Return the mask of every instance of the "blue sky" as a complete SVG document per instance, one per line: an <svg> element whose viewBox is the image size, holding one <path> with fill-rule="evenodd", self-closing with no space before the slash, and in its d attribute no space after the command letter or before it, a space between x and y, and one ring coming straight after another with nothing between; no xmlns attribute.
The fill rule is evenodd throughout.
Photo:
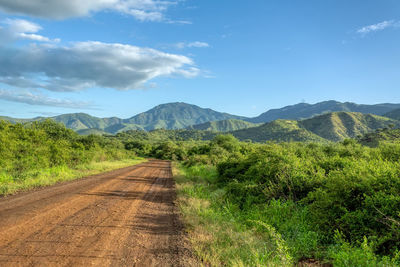
<svg viewBox="0 0 400 267"><path fill-rule="evenodd" d="M301 102L313 103L326 100L348 101L367 104L387 102L400 103L400 2L396 0L308 0L304 1L286 0L253 0L249 1L207 0L171 0L167 1L145 0L66 0L38 1L38 5L29 0L0 0L0 114L16 117L50 116L65 113L83 112L102 117L116 116L126 118L163 103L181 101L243 116L255 116L267 110Z"/></svg>

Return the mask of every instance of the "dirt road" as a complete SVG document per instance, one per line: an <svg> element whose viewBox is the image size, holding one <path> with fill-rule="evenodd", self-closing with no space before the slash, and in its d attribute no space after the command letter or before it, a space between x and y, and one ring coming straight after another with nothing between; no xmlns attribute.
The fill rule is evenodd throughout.
<svg viewBox="0 0 400 267"><path fill-rule="evenodd" d="M177 209L173 202L175 198L175 190L171 172L170 162L154 160L138 165L72 182L14 196L0 199L0 266L165 266L192 266L194 262L185 241L182 227Z"/></svg>

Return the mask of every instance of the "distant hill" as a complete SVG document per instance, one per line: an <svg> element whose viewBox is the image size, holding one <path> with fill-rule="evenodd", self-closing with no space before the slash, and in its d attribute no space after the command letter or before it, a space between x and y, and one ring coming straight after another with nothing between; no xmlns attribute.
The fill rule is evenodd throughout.
<svg viewBox="0 0 400 267"><path fill-rule="evenodd" d="M164 128L165 129L182 129L194 125L212 121L218 121L232 119L244 119L244 117L237 116L226 113L219 112L209 109L201 108L197 106L178 102L180 103L172 103L160 105L148 111L144 112L124 121L126 123L134 124L142 126L146 130L151 130Z"/></svg>
<svg viewBox="0 0 400 267"><path fill-rule="evenodd" d="M152 142L169 141L167 140L176 141L201 140L210 140L214 138L218 133L208 131L185 129L173 130L157 129L158 130L148 131L133 130L122 132L117 134L118 137L126 140L127 141L133 140L134 141L148 141Z"/></svg>
<svg viewBox="0 0 400 267"><path fill-rule="evenodd" d="M218 112L210 109L201 108L197 106L184 103L170 103L157 106L157 107L128 119L122 119L114 117L108 118L99 118L83 113L66 114L48 118L58 122L63 123L66 127L74 130L80 133L88 133L90 128L99 131L103 131L112 134L130 130L145 130L149 131L157 129L183 129L190 126L211 121L217 121L234 119L238 120L246 118L225 113ZM47 119L42 117L31 119L16 119L8 117L0 117L2 119L10 121L14 123L21 122L21 123ZM250 125L252 123L244 122L242 124Z"/></svg>
<svg viewBox="0 0 400 267"><path fill-rule="evenodd" d="M230 132L235 136L241 140L249 139L258 142L263 142L271 140L278 141L315 141L319 142L328 141L341 141L347 138L353 138L373 131L391 126L400 127L400 122L389 118L368 114L349 112L334 112L299 121L282 120L278 120L253 128Z"/></svg>
<svg viewBox="0 0 400 267"><path fill-rule="evenodd" d="M400 122L384 117L375 115L350 112L335 112L315 117L311 119L300 121L300 125L304 128L326 139L333 141L340 141L348 138L352 138L380 129L388 127L391 125L400 126Z"/></svg>
<svg viewBox="0 0 400 267"><path fill-rule="evenodd" d="M380 143L384 142L388 142L392 143L396 142L400 143L400 129L386 129L388 128L384 129L378 130L374 132L368 133L358 138L357 138L359 143L369 146L374 147L378 146Z"/></svg>
<svg viewBox="0 0 400 267"><path fill-rule="evenodd" d="M82 130L77 130L76 132L81 135L89 135L93 134L94 135L99 135L110 134L106 132L98 129L80 129Z"/></svg>
<svg viewBox="0 0 400 267"><path fill-rule="evenodd" d="M127 119L123 119L115 117L107 118L99 118L83 113L66 114L49 118L39 117L28 119L17 119L9 117L0 117L2 119L10 121L14 123L18 122L23 123L47 119L51 119L64 124L67 127L81 133L89 134L91 129L98 134L99 131L114 134L131 130L143 130L150 131L158 129L183 129L188 128L196 130L204 130L216 132L234 132L238 130L245 129L255 126L254 123L263 123L278 120L293 120L297 121L338 111L368 113L380 115L384 115L390 118L399 119L400 108L400 104L392 104L360 105L348 102L344 103L333 101L327 101L311 105L303 103L278 109L268 111L255 118L248 118L215 111L211 109L203 108L197 106L179 102L159 105L154 108ZM321 117L319 122L299 123L298 127L302 129L315 128L314 132L318 132L318 135L331 140L338 140L342 139L341 131L336 129L345 126L340 126L336 119L328 117ZM364 133L366 129L375 128L361 126L367 121L357 122L360 118L354 118L354 122L359 126L355 126L354 133ZM302 130L298 130L302 132L297 135L293 132L287 133L289 138L303 140L307 134ZM284 132L293 129L287 126L281 121ZM269 131L267 126L260 126L265 133ZM342 135L344 136L352 136L352 130L348 133ZM324 131L332 133L332 136L328 136ZM275 131L276 125L270 125ZM336 132L330 132L327 127ZM257 130L257 129L249 131L249 133ZM319 128L315 127L319 124ZM238 134L242 135L242 131ZM349 123L352 123L350 118Z"/></svg>
<svg viewBox="0 0 400 267"><path fill-rule="evenodd" d="M254 142L279 141L277 142L288 142L292 141L297 142L303 142L307 141L312 142L327 142L327 140L301 127L298 121L284 120L275 120L275 121L264 124L260 126L231 132L231 134L240 140L250 140Z"/></svg>
<svg viewBox="0 0 400 267"><path fill-rule="evenodd" d="M253 127L259 126L259 124L257 124L241 120L234 119L230 119L228 120L216 121L212 121L196 125L190 126L186 129L204 130L206 131L219 132L227 132L250 128Z"/></svg>
<svg viewBox="0 0 400 267"><path fill-rule="evenodd" d="M58 116L52 117L53 120L63 123L66 127L72 129L76 131L86 129L98 129L103 130L109 126L109 125L122 123L122 120L117 118L107 119L98 118L84 113L76 113L72 114L66 114Z"/></svg>
<svg viewBox="0 0 400 267"><path fill-rule="evenodd" d="M396 110L391 111L385 114L384 116L392 119L399 120L400 120L400 109L396 109Z"/></svg>
<svg viewBox="0 0 400 267"><path fill-rule="evenodd" d="M400 108L400 104L385 104L367 105L357 104L349 102L344 103L336 101L325 101L320 103L312 104L302 103L277 109L272 109L264 113L257 117L247 120L254 123L263 123L273 121L279 119L300 120L309 118L326 113L343 111L348 112L359 112L365 114L372 114L381 116L393 110Z"/></svg>

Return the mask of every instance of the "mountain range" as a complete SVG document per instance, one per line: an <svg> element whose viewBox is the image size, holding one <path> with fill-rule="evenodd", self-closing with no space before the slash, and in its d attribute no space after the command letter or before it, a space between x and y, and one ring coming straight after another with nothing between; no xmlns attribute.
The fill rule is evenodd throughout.
<svg viewBox="0 0 400 267"><path fill-rule="evenodd" d="M250 118L219 112L180 102L159 105L147 111L126 119L114 117L106 118L99 118L83 113L65 114L49 118L65 125L81 134L114 134L131 130L150 131L158 129L185 129L215 132L230 132L242 140L249 139L256 141L278 140L283 141L302 141L306 140L313 141L321 141L326 140L337 141L369 132L379 128L386 127L391 124L397 126L400 118L400 104L391 104L361 105L349 102L326 101L314 104L302 103L277 109L272 109L254 118ZM21 123L49 119L44 117L39 117L31 119L18 119L7 117L0 117L0 119Z"/></svg>
<svg viewBox="0 0 400 267"><path fill-rule="evenodd" d="M276 141L312 141L314 142L341 141L348 138L354 138L381 129L393 127L400 128L400 121L381 116L369 114L365 114L354 112L331 112L308 119L296 121L297 120L276 120L257 127L230 132L236 137L241 140L250 140L255 142Z"/></svg>

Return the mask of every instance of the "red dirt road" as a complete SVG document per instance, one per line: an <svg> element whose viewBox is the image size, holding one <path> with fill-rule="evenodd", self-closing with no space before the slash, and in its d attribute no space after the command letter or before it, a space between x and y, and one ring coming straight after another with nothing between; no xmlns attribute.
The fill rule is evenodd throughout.
<svg viewBox="0 0 400 267"><path fill-rule="evenodd" d="M188 248L177 208L174 204L175 194L174 182L172 178L170 162L153 160L142 164L35 191L4 198L0 198L0 266L165 266L189 266L196 265Z"/></svg>

